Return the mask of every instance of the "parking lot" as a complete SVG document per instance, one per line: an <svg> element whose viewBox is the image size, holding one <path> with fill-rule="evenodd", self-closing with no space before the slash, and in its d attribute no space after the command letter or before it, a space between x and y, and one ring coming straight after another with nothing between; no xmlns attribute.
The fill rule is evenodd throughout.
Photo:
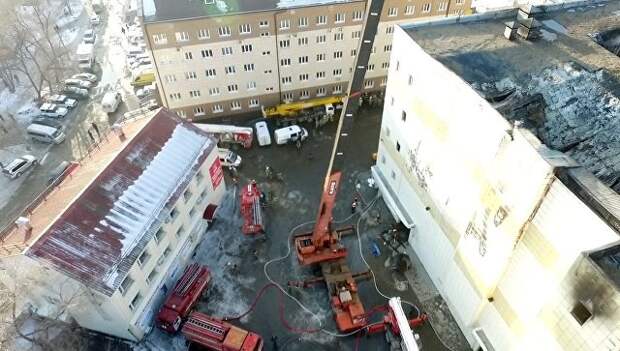
<svg viewBox="0 0 620 351"><path fill-rule="evenodd" d="M218 212L216 221L197 250L195 260L210 267L214 277L208 292L197 308L201 312L220 317L240 315L249 309L258 292L270 282L265 273L303 303L312 313L304 312L295 302L281 295L276 288L268 288L251 313L235 323L262 335L266 343L266 350L274 350L271 338L275 335L280 350L355 350L358 342L357 350L389 350L382 333L368 337L339 337L322 332L299 334L290 329L308 330L320 327L337 334L329 305L327 292L322 283L308 289L286 288L287 281L307 279L314 276L313 270L300 267L294 254L287 255L291 234L312 230L310 222L315 218L336 125L332 122L318 131L308 127L310 135L299 151L294 145L258 147L255 142L252 149L235 149L244 160L239 168L239 187L254 179L267 195L268 204L265 210L266 233L264 237L248 237L241 233L242 218L239 213L239 193L228 175L228 194ZM360 249L375 273L378 290L388 296L398 296L417 305L421 302L405 281L406 291L397 291L397 283L407 279L386 269L384 262L390 253L378 237L379 233L390 227L393 221L381 199L375 200L378 190L368 187L369 168L373 163L372 154L376 151L379 132L381 109L364 109L355 125L354 142L350 150L334 216L340 226L352 224L358 227L361 239L359 243L355 235L345 237L344 242L348 250L348 263L354 273L367 270L360 256ZM377 293L372 280L359 281L360 295L367 311L378 305L383 305L388 302ZM184 350L183 337L172 338L154 328L146 345L158 345L157 349ZM444 350L431 327L427 325L415 331L420 334L424 348L428 350ZM368 214L360 219L359 213L351 219L351 200L359 195ZM264 169L268 165L282 174L282 180L267 178ZM373 242L379 246L381 253L378 257L372 256L370 247ZM416 312L409 306L403 308L415 318ZM383 317L377 313L370 319L374 323ZM358 180L361 185L359 194L354 193ZM459 332L449 331L461 338ZM380 224L375 220L380 215ZM453 345L454 350L462 349Z"/></svg>
<svg viewBox="0 0 620 351"><path fill-rule="evenodd" d="M98 83L89 91L89 98L80 101L77 107L70 111L65 117L57 119L65 127L66 140L59 145L47 144L32 141L25 132L26 124L18 116L12 124L13 129L8 137L0 143L0 162L6 164L15 158L27 154L31 154L38 158L39 164L18 178L12 180L5 176L0 177L0 211L4 214L0 219L0 229L12 222L28 204L35 200L47 187L52 172L61 162L79 160L86 156L89 149L98 142L99 135L104 134L125 112L138 108L139 103L130 84L130 74L125 62L126 51L129 44L120 29L125 25L127 1L105 3L107 8L99 14L101 18L101 24L92 27L96 35L95 44L95 72L99 79ZM115 113L107 114L101 110L101 98L107 91L117 91L121 93L124 101ZM74 24L80 38L85 30L91 27L89 23L89 11L84 11ZM77 65L73 63L76 67L75 73L79 73ZM74 45L79 44L79 38Z"/></svg>

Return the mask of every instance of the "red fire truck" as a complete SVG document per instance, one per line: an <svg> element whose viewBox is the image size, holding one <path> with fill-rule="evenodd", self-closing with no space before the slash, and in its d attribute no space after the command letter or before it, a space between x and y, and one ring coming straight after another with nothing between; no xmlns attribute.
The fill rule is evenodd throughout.
<svg viewBox="0 0 620 351"><path fill-rule="evenodd" d="M174 333L178 331L183 320L190 312L207 286L211 278L211 274L207 267L193 263L186 268L182 276L178 281L157 314L156 323L159 328L170 333Z"/></svg>
<svg viewBox="0 0 620 351"><path fill-rule="evenodd" d="M242 228L242 232L245 234L253 234L264 233L264 226L261 205L261 193L255 181L251 181L251 183L244 187L241 192L240 199L241 202L240 211L243 217L244 221Z"/></svg>
<svg viewBox="0 0 620 351"><path fill-rule="evenodd" d="M260 335L244 330L224 321L213 318L199 312L192 312L182 328L182 332L186 339L201 345L211 350L218 351L261 351L263 348L263 341Z"/></svg>

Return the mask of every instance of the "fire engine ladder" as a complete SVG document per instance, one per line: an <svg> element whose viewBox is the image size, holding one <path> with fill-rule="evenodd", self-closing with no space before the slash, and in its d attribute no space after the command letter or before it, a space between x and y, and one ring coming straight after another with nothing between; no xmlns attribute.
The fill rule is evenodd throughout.
<svg viewBox="0 0 620 351"><path fill-rule="evenodd" d="M419 348L412 331L407 318L401 304L401 299L398 297L392 297L389 301L389 305L394 313L400 332L402 340L401 345L404 351L419 351Z"/></svg>
<svg viewBox="0 0 620 351"><path fill-rule="evenodd" d="M255 198L252 204L252 208L253 212L252 217L253 222L252 224L256 226L260 226L262 229L263 223L262 214L260 204L260 200L257 198Z"/></svg>
<svg viewBox="0 0 620 351"><path fill-rule="evenodd" d="M189 289L194 283L198 277L198 272L200 268L198 264L193 264L188 267L186 272L175 288L174 293L180 296L185 296Z"/></svg>
<svg viewBox="0 0 620 351"><path fill-rule="evenodd" d="M211 335L212 335L221 341L224 340L226 332L226 328L222 325L212 321L203 320L194 318L192 318L187 322L196 327L206 331Z"/></svg>

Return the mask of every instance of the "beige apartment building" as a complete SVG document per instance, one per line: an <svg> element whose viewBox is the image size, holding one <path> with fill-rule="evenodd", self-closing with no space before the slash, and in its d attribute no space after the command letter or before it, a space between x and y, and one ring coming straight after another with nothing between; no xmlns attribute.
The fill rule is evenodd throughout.
<svg viewBox="0 0 620 351"><path fill-rule="evenodd" d="M16 224L1 233L0 258L0 277L4 286L15 289L18 309L27 308L41 316L74 320L82 327L134 341L141 340L152 327L152 321L166 294L178 278L208 228L207 217L220 202L226 189L215 140L194 125L164 108L152 115L124 122L106 136L89 155L51 186L38 203L26 210Z"/></svg>
<svg viewBox="0 0 620 351"><path fill-rule="evenodd" d="M365 16L366 1L314 1L283 0L191 1L142 0L143 23L148 45L152 53L158 87L164 105L184 117L194 120L261 110L261 106L271 106L276 104L344 93L348 86ZM379 91L386 85L394 25L415 21L431 17L459 16L470 13L472 0L386 0L366 75L364 86L367 91Z"/></svg>

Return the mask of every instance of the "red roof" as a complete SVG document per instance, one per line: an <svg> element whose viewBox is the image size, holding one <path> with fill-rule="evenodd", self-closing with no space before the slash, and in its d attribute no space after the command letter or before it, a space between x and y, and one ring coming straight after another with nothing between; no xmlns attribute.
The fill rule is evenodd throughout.
<svg viewBox="0 0 620 351"><path fill-rule="evenodd" d="M183 189L187 186L207 157L215 147L215 142L204 132L165 109L161 109L113 159L69 206L43 233L27 252L28 256L47 262L66 274L90 287L109 295L116 290L141 252L168 215ZM74 177L81 177L79 168Z"/></svg>

